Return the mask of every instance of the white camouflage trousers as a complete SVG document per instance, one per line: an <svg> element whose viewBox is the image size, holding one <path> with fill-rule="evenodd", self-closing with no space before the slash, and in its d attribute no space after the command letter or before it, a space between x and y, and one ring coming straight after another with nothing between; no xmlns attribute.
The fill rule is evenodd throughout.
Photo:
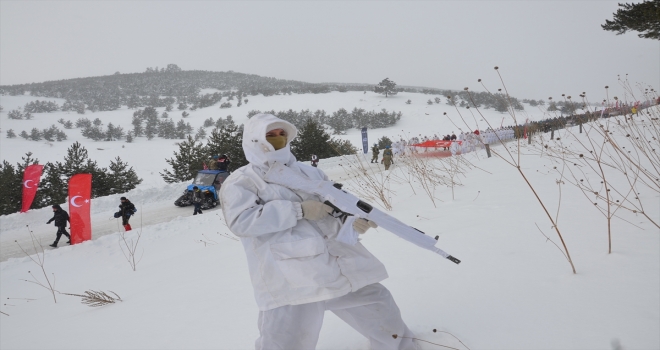
<svg viewBox="0 0 660 350"><path fill-rule="evenodd" d="M290 305L259 312L259 326L260 336L257 340L255 346L256 350L287 349L315 349L323 321L325 310L331 311L369 340L371 349L414 350L419 349L416 343L411 339L414 335L403 322L399 309L389 291L382 284L377 283L363 287L359 290L331 300L298 305ZM394 334L399 335L395 340Z"/></svg>

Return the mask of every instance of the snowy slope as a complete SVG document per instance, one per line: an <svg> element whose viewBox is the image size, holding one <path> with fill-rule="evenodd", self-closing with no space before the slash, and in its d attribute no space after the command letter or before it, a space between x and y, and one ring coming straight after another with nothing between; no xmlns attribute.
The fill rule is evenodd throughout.
<svg viewBox="0 0 660 350"><path fill-rule="evenodd" d="M440 235L438 246L463 261L459 266L405 242L380 228L364 234L363 244L385 264L391 277L383 282L392 292L406 321L420 339L460 349L466 348L450 335L431 330L450 332L471 349L607 349L619 346L626 349L660 349L660 231L641 218L621 213L628 222L614 220L612 254L607 254L606 222L580 192L565 185L559 200L554 163L523 145L522 168L554 216L559 208L559 223L578 272L574 275L561 252L539 232L537 226L555 242L559 242L538 202L515 169L496 157L487 158L483 150L464 156L472 165L460 178L461 186L456 187L453 200L451 188L436 188L435 205L416 182L405 181L408 171L400 161L394 166L388 183L393 205L392 215L426 232ZM32 280L29 270L41 281L45 281L39 267L26 256L0 262L0 348L16 349L116 349L195 348L250 349L257 336L257 314L242 246L228 232L218 208L193 217L191 208L177 208L172 205L183 184L164 185L156 172L164 167L163 159L176 149L172 140L139 140L135 143L107 142L85 143L87 147L111 148L136 168L146 182L126 195L141 207L129 238L141 233L137 271L133 271L123 255L116 220L108 219L118 202L118 196L94 199L92 209L95 240L45 251L45 270L54 276L58 292L80 294L89 289L117 292L124 302L93 309L82 304L77 297L58 294L56 304L47 290L25 280ZM408 106L402 102L413 97L397 95L396 100L370 96L371 110L398 101L390 110L404 110L402 122L389 130L376 130L369 136L396 135L399 128L427 136L433 128L444 134L455 129L442 113L448 105L421 106L426 96L418 95L419 103ZM274 96L272 102L251 97L246 110L324 108L329 112L366 98L363 94L337 93L328 95ZM53 239L54 227L44 225L50 214L48 208L0 217L2 249L28 237L26 226ZM368 342L328 312L318 349L368 349ZM28 146L39 159L62 159L58 152L69 145L52 145L2 138L1 153L4 159L22 155ZM335 158L321 161L320 166L332 178L355 190L361 187L348 167L354 160ZM660 197L649 191L639 194L650 206L646 211L660 218ZM225 112L240 120L235 110L196 111L189 120L199 121ZM365 162L373 176L381 177L382 167ZM493 111L485 117L501 121L502 115ZM91 155L103 165L103 150ZM345 137L358 144L357 130ZM571 135L561 130L559 137L570 141ZM122 111L115 111L112 118L123 119ZM424 349L442 348L424 342ZM58 119L54 114L36 117ZM3 111L2 131L7 127ZM129 122L132 111L124 111ZM23 125L34 121L14 121ZM97 229L106 235L96 236Z"/></svg>

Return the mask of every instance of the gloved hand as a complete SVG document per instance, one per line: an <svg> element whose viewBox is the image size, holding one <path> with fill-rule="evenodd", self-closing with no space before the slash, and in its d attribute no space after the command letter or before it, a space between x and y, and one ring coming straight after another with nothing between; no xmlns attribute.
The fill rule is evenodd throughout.
<svg viewBox="0 0 660 350"><path fill-rule="evenodd" d="M369 228L377 228L378 226L375 222L367 220L362 218L355 219L352 225L353 229L360 234L364 234Z"/></svg>
<svg viewBox="0 0 660 350"><path fill-rule="evenodd" d="M301 206L302 210L304 219L313 220L315 221L324 218L334 210L329 206L321 202L312 200L302 201Z"/></svg>

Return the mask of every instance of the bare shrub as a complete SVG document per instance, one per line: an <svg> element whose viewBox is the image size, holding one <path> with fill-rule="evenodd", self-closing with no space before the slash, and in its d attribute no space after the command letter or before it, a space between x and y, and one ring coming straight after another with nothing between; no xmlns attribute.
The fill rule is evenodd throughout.
<svg viewBox="0 0 660 350"><path fill-rule="evenodd" d="M81 303L85 304L91 307L97 307L115 303L118 301L120 302L123 301L115 292L111 291L109 292L115 295L113 297L102 291L98 291L90 290L84 292L84 295L67 293L61 293L66 295L75 296L82 298Z"/></svg>
<svg viewBox="0 0 660 350"><path fill-rule="evenodd" d="M55 285L55 276L53 272L52 277L52 282L45 268L45 252L43 247L39 241L35 237L33 232L27 224L26 226L29 232L34 252L33 256L15 240L16 243L26 256L33 262L38 265L44 277L45 281L43 282L36 277L31 271L28 271L33 280L22 280L26 282L33 283L46 289L51 293L55 303L57 303Z"/></svg>

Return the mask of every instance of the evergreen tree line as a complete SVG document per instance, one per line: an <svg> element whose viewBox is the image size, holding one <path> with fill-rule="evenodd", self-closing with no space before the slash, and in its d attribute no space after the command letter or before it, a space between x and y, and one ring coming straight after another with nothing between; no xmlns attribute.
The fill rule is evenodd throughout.
<svg viewBox="0 0 660 350"><path fill-rule="evenodd" d="M132 121L133 129L130 133L130 140L126 141L132 141L132 137L138 137L145 136L149 140L153 139L156 136L168 139L184 139L188 135L192 133L193 129L190 123L180 120L175 124L166 112L163 112L161 120L158 117L158 112L152 107L146 107L145 109L141 109L134 112Z"/></svg>
<svg viewBox="0 0 660 350"><path fill-rule="evenodd" d="M216 126L208 137L205 144L189 135L186 139L178 144L179 148L175 153L173 157L165 160L171 168L163 170L160 174L164 180L169 183L193 180L199 170L203 169L204 165L214 155L227 154L231 160L229 167L230 172L249 163L248 162L242 149L243 125L238 126L228 116L228 121L224 121L221 126ZM298 137L290 143L292 152L298 160L305 161L311 159L311 154L316 154L320 159L348 154L353 154L358 151L349 141L333 139L325 130L324 126L314 119L310 118L299 127Z"/></svg>
<svg viewBox="0 0 660 350"><path fill-rule="evenodd" d="M276 112L274 110L262 112L258 110L252 110L247 113L248 118L260 113L265 113L274 115L293 124L298 128L303 127L310 119L316 122L320 125L326 125L333 129L333 135L342 134L349 129L354 128L360 129L366 127L371 129L388 127L394 125L402 116L402 112L388 112L384 108L379 112L369 111L359 108L355 108L350 112L343 108L341 108L329 115L323 110L317 110L313 113L307 109L299 112L291 110Z"/></svg>
<svg viewBox="0 0 660 350"><path fill-rule="evenodd" d="M35 101L29 102L24 106L23 111L31 113L47 113L54 112L60 110L59 106L56 102L50 101L41 101L37 100Z"/></svg>
<svg viewBox="0 0 660 350"><path fill-rule="evenodd" d="M367 84L318 84L273 78L230 71L222 72L200 71L196 70L186 71L171 63L172 69L161 68L156 72L154 67L142 73L121 74L117 73L107 76L80 78L19 85L0 86L0 95L18 96L30 92L30 96L61 98L67 100L60 109L84 114L86 110L93 111L111 111L127 105L131 109L149 107L167 107L176 104L189 106L193 109L214 105L226 96L225 107L233 97L237 97L237 104L247 103L246 97L260 95L269 96L282 94L327 93L334 91L344 92L351 91L374 91L374 86ZM459 94L457 91L411 87L396 87L389 92L421 92L445 96ZM216 89L223 92L200 95L201 89ZM490 102L477 102L489 108L494 104Z"/></svg>
<svg viewBox="0 0 660 350"><path fill-rule="evenodd" d="M7 115L9 119L19 120L23 119L28 120L33 119L33 117L31 113L27 112L22 112L20 107L17 109L9 111Z"/></svg>
<svg viewBox="0 0 660 350"><path fill-rule="evenodd" d="M33 128L29 134L24 130L17 135L27 140L35 141L39 141L43 139L51 142L56 141L63 141L67 139L66 133L58 128L54 124L51 127L41 130L37 128ZM12 128L6 131L7 138L13 138L18 137Z"/></svg>
<svg viewBox="0 0 660 350"><path fill-rule="evenodd" d="M142 182L133 169L118 157L113 160L107 168L98 166L97 162L90 159L87 151L80 143L76 142L68 150L63 162L49 162L45 164L36 197L32 204L31 209L36 209L66 202L68 194L68 180L74 175L80 173L92 173L92 198L128 192ZM13 165L4 160L0 166L0 181L4 184L0 188L0 216L20 211L22 199L22 184L23 174L26 167L33 164L40 164L38 159L32 158L32 153L28 152L21 162Z"/></svg>
<svg viewBox="0 0 660 350"><path fill-rule="evenodd" d="M201 89L211 88L223 91L223 96L232 91L242 91L244 96L262 94L266 96L289 93L318 93L336 90L323 85L271 78L233 72L184 71L177 69L168 71L162 69L157 72L151 71L142 73L122 74L117 73L113 75L7 86L0 86L0 94L16 96L29 91L32 96L63 98L71 104L84 104L89 111L104 111L115 110L124 104L130 108L145 107L163 107L176 101L185 102L190 105L197 104L197 108L206 103L199 95Z"/></svg>
<svg viewBox="0 0 660 350"><path fill-rule="evenodd" d="M440 95L444 97L447 105L463 107L480 108L487 109L492 108L497 111L502 112L506 112L510 104L514 110L524 110L523 104L515 97L508 97L500 92L496 93L467 91L456 91L436 89L422 89L419 92L432 95ZM531 106L542 105L546 102L542 100L530 100L526 99L522 102L528 102ZM441 103L443 99L436 96L433 100L430 99L426 102L431 105L433 101L437 104Z"/></svg>

